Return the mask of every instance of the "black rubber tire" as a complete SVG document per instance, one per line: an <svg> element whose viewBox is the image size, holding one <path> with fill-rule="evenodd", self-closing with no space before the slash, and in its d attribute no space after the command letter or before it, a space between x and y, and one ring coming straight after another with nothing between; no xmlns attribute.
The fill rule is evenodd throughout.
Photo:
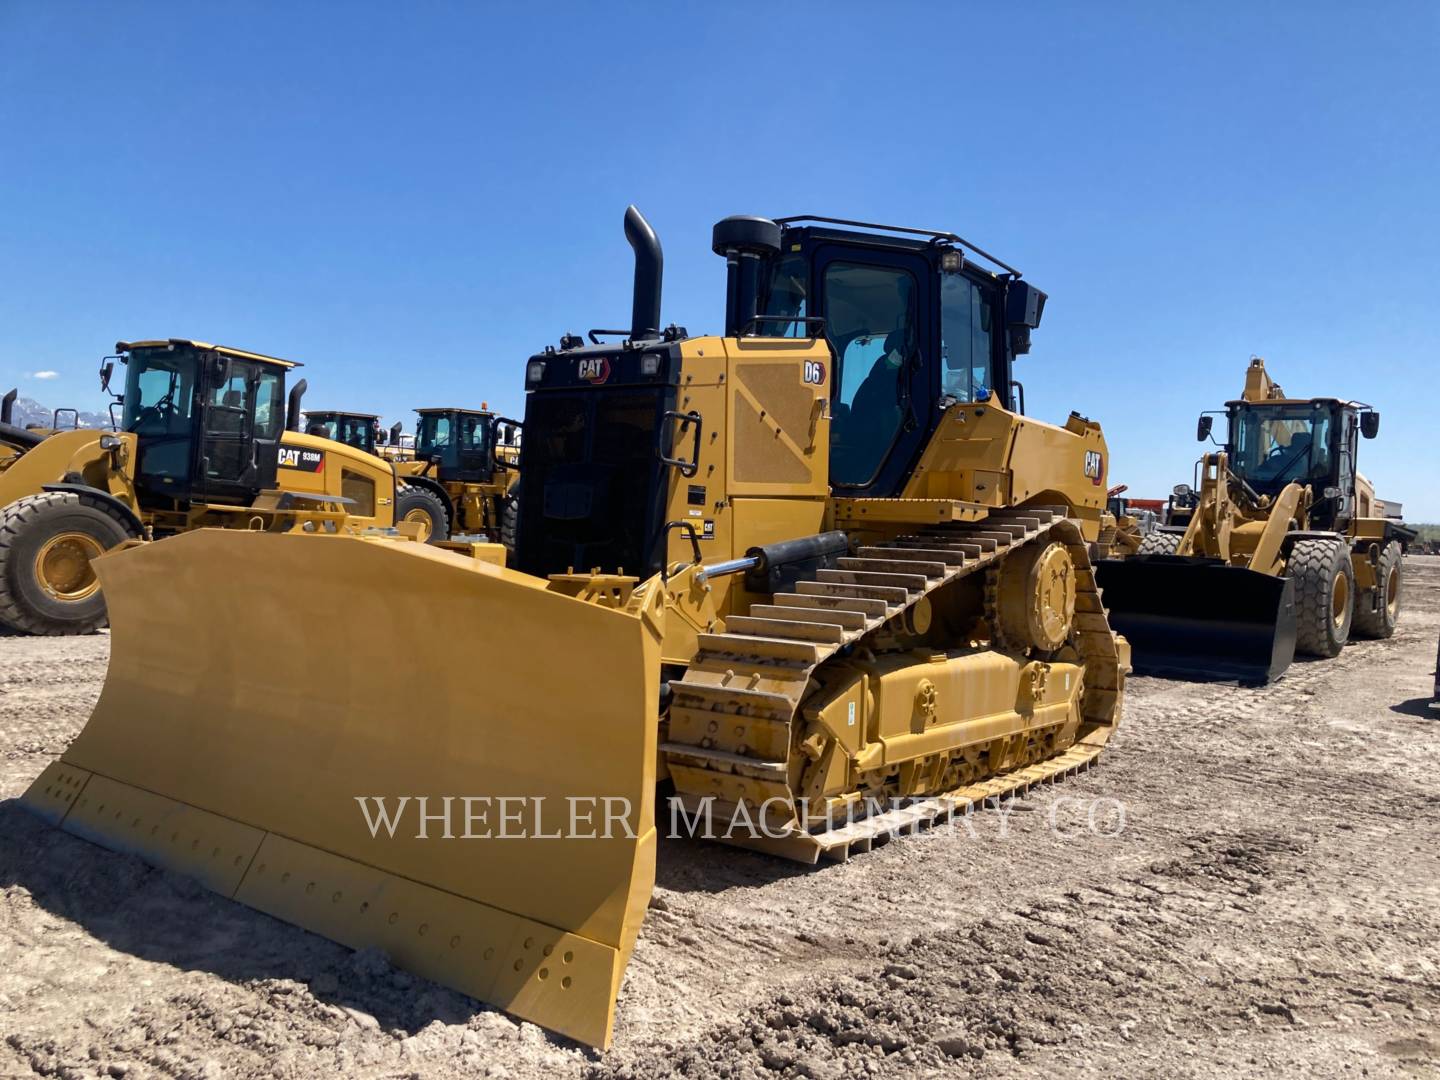
<svg viewBox="0 0 1440 1080"><path fill-rule="evenodd" d="M397 522L403 520L410 512L418 510L424 512L430 520L430 534L426 542L433 543L447 540L450 534L448 513L445 505L439 496L427 488L404 484L400 484L397 489L395 516Z"/></svg>
<svg viewBox="0 0 1440 1080"><path fill-rule="evenodd" d="M516 539L518 531L519 501L519 488L518 483L509 494L502 499L501 514L500 541L507 551L507 563L513 563L516 550Z"/></svg>
<svg viewBox="0 0 1440 1080"><path fill-rule="evenodd" d="M1398 541L1391 541L1382 549L1376 569L1377 587L1362 594L1357 600L1352 631L1354 636L1375 639L1390 638L1394 633L1401 610L1403 599L1402 549ZM1379 610L1371 610L1378 591ZM1393 602L1390 599L1393 584Z"/></svg>
<svg viewBox="0 0 1440 1080"><path fill-rule="evenodd" d="M63 601L44 590L35 571L36 558L45 542L62 533L81 533L93 539L98 546L107 551L137 535L132 524L102 497L67 491L41 493L16 500L0 511L0 622L15 630L37 635L53 636L90 634L108 622L103 594L98 590L81 600Z"/></svg>
<svg viewBox="0 0 1440 1080"><path fill-rule="evenodd" d="M1171 555L1175 553L1183 537L1183 533L1171 533L1154 531L1143 537L1135 554L1140 555Z"/></svg>
<svg viewBox="0 0 1440 1080"><path fill-rule="evenodd" d="M1340 540L1307 539L1295 541L1287 565L1287 574L1294 582L1297 622L1297 652L1319 657L1332 658L1338 655L1349 638L1355 611L1355 583L1348 545ZM1337 578L1346 578L1348 600L1342 617L1337 621L1333 616L1333 596Z"/></svg>

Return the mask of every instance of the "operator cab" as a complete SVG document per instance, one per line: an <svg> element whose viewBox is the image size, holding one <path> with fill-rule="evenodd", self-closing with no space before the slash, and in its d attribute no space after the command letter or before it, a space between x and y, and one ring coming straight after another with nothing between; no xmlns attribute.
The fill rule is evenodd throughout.
<svg viewBox="0 0 1440 1080"><path fill-rule="evenodd" d="M489 484L496 471L496 448L510 443L505 424L490 411L452 408L418 409L419 420L415 438L415 459L433 463L436 469L435 476L443 483Z"/></svg>
<svg viewBox="0 0 1440 1080"><path fill-rule="evenodd" d="M328 410L318 411L307 410L305 429L307 433L332 440L373 455L376 451L377 442L384 442L377 415Z"/></svg>
<svg viewBox="0 0 1440 1080"><path fill-rule="evenodd" d="M953 234L807 216L777 219L730 217L714 226L712 248L727 261L726 337L812 339L823 334L830 348L832 371L817 374L830 386L830 484L837 495L886 497L899 496L946 409L958 403L990 403L1023 412L1023 387L1011 377L1013 357L1029 352L1030 331L1039 325L1046 297L1008 266ZM577 567L646 576L659 570L666 553L666 496L672 475L701 429L679 412L682 327L659 328L662 255L653 231L633 207L626 214L626 235L637 253L631 330L592 330L588 342L570 334L528 361L526 418L516 560L519 569L542 576Z"/></svg>
<svg viewBox="0 0 1440 1080"><path fill-rule="evenodd" d="M143 496L177 502L249 503L259 491L275 487L280 443L286 420L285 380L287 371L299 365L289 361L184 339L116 344L116 354L102 368L102 384L107 388L116 358L126 365L124 392L117 397L122 410L119 430L137 434L136 484Z"/></svg>
<svg viewBox="0 0 1440 1080"><path fill-rule="evenodd" d="M1018 411L1023 410L1023 388L1011 378L1013 358L1029 351L1029 330L1039 325L1046 295L1020 279L1020 273L948 233L806 217L780 219L776 248L760 260L757 314L747 325L744 280L731 284L736 310L727 317L727 332L806 337L822 326L836 364L832 381L830 478L839 495L885 497L897 495L905 485L942 412L955 403L990 402ZM723 220L716 228L716 248L747 253L736 224L755 219ZM971 259L979 254L994 270Z"/></svg>
<svg viewBox="0 0 1440 1080"><path fill-rule="evenodd" d="M1307 400L1229 401L1226 410L1230 430L1225 448L1230 472L1245 482L1257 495L1275 497L1292 481L1309 488L1314 498L1309 515L1313 528L1342 531L1356 514L1356 451L1359 437L1373 438L1378 432L1379 414L1368 406L1331 398ZM1208 415L1202 417L1198 432L1203 439L1210 431Z"/></svg>

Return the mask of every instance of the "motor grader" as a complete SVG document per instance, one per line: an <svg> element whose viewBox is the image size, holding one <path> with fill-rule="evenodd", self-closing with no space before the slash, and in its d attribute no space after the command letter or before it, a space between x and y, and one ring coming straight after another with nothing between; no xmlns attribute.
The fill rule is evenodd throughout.
<svg viewBox="0 0 1440 1080"><path fill-rule="evenodd" d="M654 884L657 779L672 784L671 824L805 863L841 859L956 812L1086 767L1098 757L1119 720L1129 649L1110 629L1087 555L1104 511L1108 451L1099 424L1073 413L1060 427L1024 416L1011 367L1040 323L1046 296L1016 271L953 234L819 218L725 218L712 235L729 273L724 333L699 337L660 322L662 249L633 206L624 221L637 261L631 329L613 344L570 335L529 359L514 563L503 568L391 538L195 531L97 561L113 610L112 660L103 693L85 730L24 796L25 805L71 832L198 878L220 893L351 946L381 948L398 964L588 1044L609 1044L617 992ZM323 634L293 615L295 594L326 615ZM395 639L416 643L398 680L391 653Z"/></svg>
<svg viewBox="0 0 1440 1080"><path fill-rule="evenodd" d="M1097 571L1114 624L1132 642L1137 672L1263 684L1280 676L1298 653L1319 657L1336 657L1351 635L1380 638L1392 635L1402 604L1402 543L1413 531L1376 513L1374 488L1356 469L1358 439L1378 434L1379 413L1367 405L1332 398L1288 399L1257 356L1251 360L1242 397L1227 404L1228 438L1222 450L1204 455L1198 465L1199 484L1176 487L1177 502L1188 506L1184 525L1164 527L1144 538L1134 559L1101 562ZM1214 414L1204 413L1197 426L1198 440L1210 439Z"/></svg>
<svg viewBox="0 0 1440 1080"><path fill-rule="evenodd" d="M433 496L428 501L417 503L404 519L420 527L422 537L445 539L454 535L484 535L504 544L513 552L515 511L512 492L519 478L517 436L518 422L493 414L483 404L480 410L447 407L418 409L413 453L395 463L397 474L405 485ZM391 441L398 443L401 433L394 431Z"/></svg>
<svg viewBox="0 0 1440 1080"><path fill-rule="evenodd" d="M82 634L104 624L107 607L92 563L101 553L131 540L159 538L199 528L219 527L284 531L392 526L397 486L390 465L361 450L287 429L286 374L294 362L185 339L118 343L101 374L107 390L116 359L127 366L118 430L68 429L44 433L0 423L0 517L0 623L35 634ZM289 395L288 411L296 423L303 380Z"/></svg>

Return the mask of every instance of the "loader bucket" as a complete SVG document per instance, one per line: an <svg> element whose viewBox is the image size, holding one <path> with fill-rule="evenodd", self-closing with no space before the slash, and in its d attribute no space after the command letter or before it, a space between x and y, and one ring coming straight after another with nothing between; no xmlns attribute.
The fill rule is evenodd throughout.
<svg viewBox="0 0 1440 1080"><path fill-rule="evenodd" d="M1197 680L1234 681L1244 685L1262 685L1280 676L1293 661L1297 629L1292 581L1225 564L1219 560L1148 554L1123 560L1102 560L1097 563L1097 578L1113 629L1130 640L1134 672Z"/></svg>
<svg viewBox="0 0 1440 1080"><path fill-rule="evenodd" d="M23 796L27 806L78 836L194 877L226 896L352 947L379 947L398 965L587 1044L609 1045L616 995L653 886L655 849L653 804L662 612L657 593L627 612L547 591L545 582L416 542L203 529L97 559L113 626L108 678L88 726Z"/></svg>

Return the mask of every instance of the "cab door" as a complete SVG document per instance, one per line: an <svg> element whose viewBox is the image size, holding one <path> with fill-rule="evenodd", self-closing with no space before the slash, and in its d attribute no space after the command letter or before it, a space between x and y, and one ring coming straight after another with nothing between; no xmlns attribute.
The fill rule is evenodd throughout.
<svg viewBox="0 0 1440 1080"><path fill-rule="evenodd" d="M830 479L838 494L886 497L898 494L925 443L936 402L936 323L933 267L924 255L895 251L876 251L844 244L823 244L815 251L813 279L818 302L816 313L823 317L836 368L832 381Z"/></svg>
<svg viewBox="0 0 1440 1080"><path fill-rule="evenodd" d="M245 503L252 501L262 488L273 485L282 413L283 382L280 372L251 361L217 355L208 362L202 409L198 464L196 471L198 494L208 501Z"/></svg>

